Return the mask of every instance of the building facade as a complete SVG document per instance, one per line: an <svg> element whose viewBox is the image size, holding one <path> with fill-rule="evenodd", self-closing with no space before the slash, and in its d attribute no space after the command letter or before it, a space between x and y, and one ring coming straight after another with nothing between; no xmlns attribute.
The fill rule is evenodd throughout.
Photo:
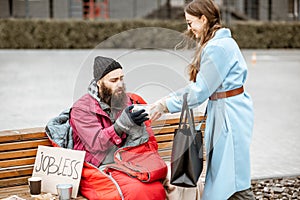
<svg viewBox="0 0 300 200"><path fill-rule="evenodd" d="M143 18L155 10L168 3L174 7L183 7L185 3L189 2L191 0L0 0L0 18L42 18L46 19L50 18L59 19L67 19L71 18L84 19L124 19ZM244 20L278 21L299 21L300 0L215 0L221 9L223 17L226 21L235 19Z"/></svg>

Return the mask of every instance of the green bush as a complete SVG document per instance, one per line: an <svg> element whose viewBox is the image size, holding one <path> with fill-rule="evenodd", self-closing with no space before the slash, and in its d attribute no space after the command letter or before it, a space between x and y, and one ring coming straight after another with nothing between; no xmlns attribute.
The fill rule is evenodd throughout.
<svg viewBox="0 0 300 200"><path fill-rule="evenodd" d="M236 23L230 27L232 31L233 36L237 41L241 48L253 48L257 49L257 48L261 49L272 48L300 48L300 39L299 35L300 27L300 23L275 22L269 23L271 22L250 22L244 23Z"/></svg>
<svg viewBox="0 0 300 200"><path fill-rule="evenodd" d="M153 20L135 20L131 21L119 20L96 21L70 20L60 21L54 20L0 19L0 48L15 49L74 49L97 48L172 48L180 42L181 38L180 34L186 29L186 25L184 21ZM262 49L269 48L300 48L300 23L268 22L244 22L242 23L235 23L230 26L234 37L241 48L258 48Z"/></svg>

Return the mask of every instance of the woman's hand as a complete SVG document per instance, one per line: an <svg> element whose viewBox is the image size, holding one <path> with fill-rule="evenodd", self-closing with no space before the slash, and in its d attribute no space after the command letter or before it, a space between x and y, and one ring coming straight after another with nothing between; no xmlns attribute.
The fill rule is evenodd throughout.
<svg viewBox="0 0 300 200"><path fill-rule="evenodd" d="M150 106L150 120L153 121L154 121L160 118L164 113L168 113L169 112L166 105L165 99L160 99L162 100L159 100L154 103Z"/></svg>

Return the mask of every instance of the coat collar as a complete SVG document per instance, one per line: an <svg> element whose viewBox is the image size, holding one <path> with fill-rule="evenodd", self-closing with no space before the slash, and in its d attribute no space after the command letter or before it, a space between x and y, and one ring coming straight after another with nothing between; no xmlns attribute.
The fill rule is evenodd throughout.
<svg viewBox="0 0 300 200"><path fill-rule="evenodd" d="M88 88L88 94L97 102L95 106L94 104L95 109L93 111L99 114L105 115L109 116L109 117L114 124L115 118L115 117L111 111L111 107L100 99L98 95L99 94L99 90L97 84L95 80L92 80ZM98 104L97 103L100 105L100 107L96 105Z"/></svg>
<svg viewBox="0 0 300 200"><path fill-rule="evenodd" d="M99 114L103 116L109 117L112 123L114 123L116 118L120 115L122 110L116 113L114 113L111 111L111 107L105 103L101 101L99 103L89 92L86 96L87 106L89 106L89 110L95 113ZM127 97L127 105L131 105L132 103L129 97Z"/></svg>
<svg viewBox="0 0 300 200"><path fill-rule="evenodd" d="M217 30L214 37L213 36L212 40L215 40L223 38L230 38L232 37L230 29L226 28L222 28L218 30Z"/></svg>

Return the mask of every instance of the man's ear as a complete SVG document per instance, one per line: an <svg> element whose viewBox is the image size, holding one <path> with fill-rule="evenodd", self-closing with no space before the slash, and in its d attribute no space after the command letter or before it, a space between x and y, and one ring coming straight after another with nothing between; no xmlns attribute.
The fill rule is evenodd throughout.
<svg viewBox="0 0 300 200"><path fill-rule="evenodd" d="M99 88L100 88L101 83L101 79L96 82L96 83Z"/></svg>

